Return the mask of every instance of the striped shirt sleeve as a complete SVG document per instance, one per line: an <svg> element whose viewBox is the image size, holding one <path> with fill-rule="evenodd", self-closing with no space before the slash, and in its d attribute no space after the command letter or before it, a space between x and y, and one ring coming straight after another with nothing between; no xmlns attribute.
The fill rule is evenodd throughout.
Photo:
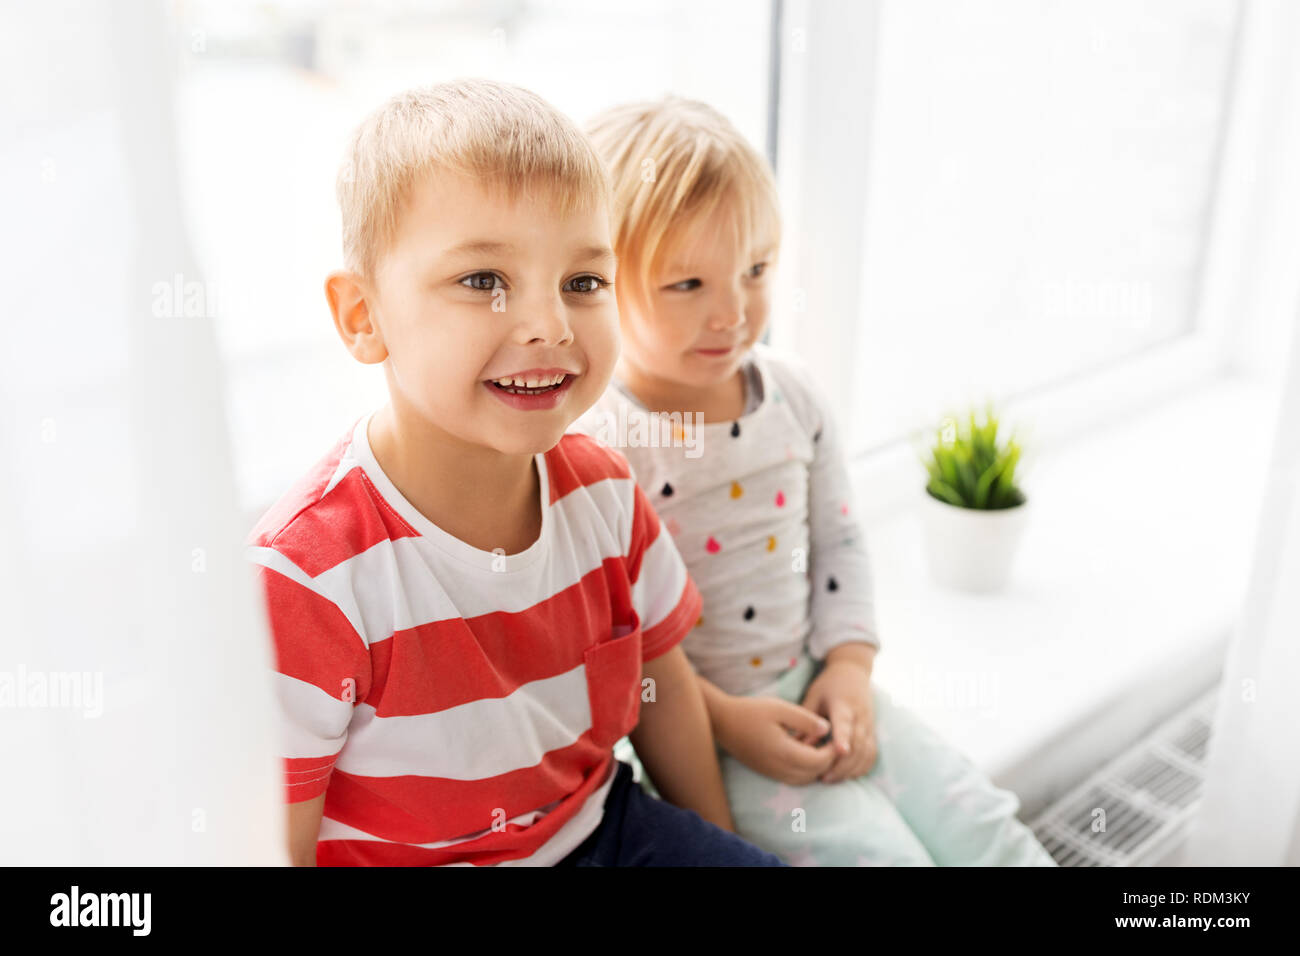
<svg viewBox="0 0 1300 956"><path fill-rule="evenodd" d="M265 601L277 667L273 675L288 804L309 800L325 792L337 757L344 747L356 703L365 700L372 682L369 649L346 616L333 601L312 589L312 579L282 555L268 548L257 548L251 559L258 562L257 579Z"/></svg>

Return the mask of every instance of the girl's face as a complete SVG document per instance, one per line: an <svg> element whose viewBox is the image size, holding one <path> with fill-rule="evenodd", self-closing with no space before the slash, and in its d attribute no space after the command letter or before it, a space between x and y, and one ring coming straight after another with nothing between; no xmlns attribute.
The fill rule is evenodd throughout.
<svg viewBox="0 0 1300 956"><path fill-rule="evenodd" d="M701 394L725 383L736 375L745 352L761 337L769 316L771 287L770 274L777 250L772 242L737 240L730 207L724 203L712 215L686 224L665 240L660 269L652 271L646 294L648 310L630 301L621 311L623 339L621 374L631 389L662 401L673 388Z"/></svg>

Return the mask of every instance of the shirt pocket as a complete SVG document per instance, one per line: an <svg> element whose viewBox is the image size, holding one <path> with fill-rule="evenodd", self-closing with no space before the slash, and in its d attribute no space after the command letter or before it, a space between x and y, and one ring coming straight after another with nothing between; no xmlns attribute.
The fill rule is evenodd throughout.
<svg viewBox="0 0 1300 956"><path fill-rule="evenodd" d="M633 624L616 626L608 639L584 650L584 664L591 716L591 739L600 747L611 747L635 727L639 718L642 666L642 629L638 620Z"/></svg>

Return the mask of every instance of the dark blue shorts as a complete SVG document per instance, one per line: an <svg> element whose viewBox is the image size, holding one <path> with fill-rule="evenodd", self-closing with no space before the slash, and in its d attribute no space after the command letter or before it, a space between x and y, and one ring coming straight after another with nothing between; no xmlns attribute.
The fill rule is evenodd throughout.
<svg viewBox="0 0 1300 956"><path fill-rule="evenodd" d="M779 858L706 821L694 811L683 809L650 796L634 781L631 765L616 760L616 775L606 799L602 822L587 839L556 865L561 866L647 867L652 866L786 866Z"/></svg>

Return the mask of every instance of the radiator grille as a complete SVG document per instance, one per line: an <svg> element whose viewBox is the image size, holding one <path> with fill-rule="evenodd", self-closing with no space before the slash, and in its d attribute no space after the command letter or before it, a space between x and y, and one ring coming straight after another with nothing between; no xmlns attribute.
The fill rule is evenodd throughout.
<svg viewBox="0 0 1300 956"><path fill-rule="evenodd" d="M1060 866L1141 866L1181 836L1196 809L1202 790L1205 758L1218 691L1211 690L1048 808L1031 825L1034 833Z"/></svg>

